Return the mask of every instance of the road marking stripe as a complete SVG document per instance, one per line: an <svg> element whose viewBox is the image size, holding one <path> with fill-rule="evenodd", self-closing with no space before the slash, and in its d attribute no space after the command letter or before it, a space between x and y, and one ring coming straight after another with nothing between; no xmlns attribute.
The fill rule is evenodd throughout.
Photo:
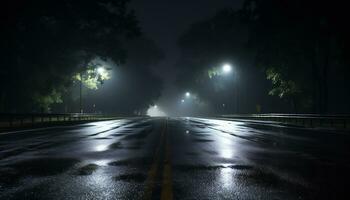
<svg viewBox="0 0 350 200"><path fill-rule="evenodd" d="M165 142L165 154L164 163L163 176L162 189L161 196L161 200L172 200L173 198L172 178L172 172L170 154L170 148L169 141L168 137L166 137ZM167 127L167 122L169 121L166 121L166 129Z"/></svg>
<svg viewBox="0 0 350 200"><path fill-rule="evenodd" d="M160 157L161 153L161 148L164 138L164 136L166 128L166 123L163 127L161 134L160 141L160 142L155 152L154 156L154 160L148 173L147 179L145 183L145 190L144 194L143 199L148 200L152 198L152 194L155 186L155 184L157 173L159 166Z"/></svg>

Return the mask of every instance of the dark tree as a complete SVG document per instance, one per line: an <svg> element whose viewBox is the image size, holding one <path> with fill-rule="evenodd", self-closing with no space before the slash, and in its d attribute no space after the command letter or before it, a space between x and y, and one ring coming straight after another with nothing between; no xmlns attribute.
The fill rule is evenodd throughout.
<svg viewBox="0 0 350 200"><path fill-rule="evenodd" d="M252 32L255 33L252 40L257 52L258 63L268 68L278 68L277 70L286 82L293 82L292 87L297 87L296 93L292 96L297 97L300 106L310 107L312 112L323 113L331 112L328 107L330 106L329 99L334 98L333 102L340 97L343 90L339 85L346 84L347 81L334 80L334 77L342 77L341 71L345 71L346 66L345 62L348 46L347 40L344 36L347 32L344 26L344 21L346 17L346 13L344 9L344 3L340 1L330 3L322 1L284 1L270 0L266 1L254 0L248 0L245 4L244 11L247 15L252 28ZM329 88L335 88L336 93L329 94Z"/></svg>
<svg viewBox="0 0 350 200"><path fill-rule="evenodd" d="M127 8L128 1L124 0L70 0L66 1L56 0L51 1L43 0L18 1L7 1L4 9L8 10L2 20L1 26L3 31L1 33L1 44L5 44L1 48L1 75L5 78L1 78L1 91L0 100L2 112L16 112L37 111L43 102L50 103L60 102L60 96L72 82L71 77L76 73L85 69L90 61L96 57L110 58L119 63L125 61L126 53L121 45L121 41L140 34L133 12Z"/></svg>

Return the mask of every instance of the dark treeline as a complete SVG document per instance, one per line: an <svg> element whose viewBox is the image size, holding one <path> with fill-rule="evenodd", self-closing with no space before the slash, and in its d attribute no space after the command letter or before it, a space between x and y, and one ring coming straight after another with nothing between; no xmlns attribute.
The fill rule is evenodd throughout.
<svg viewBox="0 0 350 200"><path fill-rule="evenodd" d="M142 96L147 104L159 96L161 81L155 78L150 69L147 58L135 58L140 60L137 66L128 66L129 58L128 51L131 42L135 49L144 45L140 37L148 41L142 34L132 9L128 9L128 0L69 0L65 1L57 0L8 0L1 3L1 27L0 38L1 42L0 83L0 112L10 113L39 112L79 112L79 93L77 89L79 80L72 78L78 74L82 74L90 80L100 80L94 67L100 65L92 62L96 60L107 64L111 74L118 72L132 73L137 68L144 72L141 76L145 79L150 78L157 80L129 88L126 82L124 86L124 95L133 98L138 98L135 92L128 93L128 91L142 90L145 85L150 88L153 83L158 90L153 94L146 94ZM124 104L125 110L140 110L140 107L146 107L144 103L127 104L128 99L118 103ZM89 110L86 98L90 91L84 84L84 109ZM108 94L118 94L117 88L110 86ZM160 57L152 56L153 61L158 61ZM140 73L135 73L134 78L140 77ZM109 112L117 112L117 110L109 110ZM146 62L143 66L142 60ZM101 80L98 84L104 83Z"/></svg>
<svg viewBox="0 0 350 200"><path fill-rule="evenodd" d="M321 113L350 113L349 80L349 31L347 25L348 16L345 3L339 0L330 2L310 0L306 1L298 0L246 0L240 10L224 9L211 18L193 24L181 37L178 43L183 53L177 64L181 70L178 82L184 90L194 90L215 112L220 111L229 113L238 112L244 113L259 112ZM220 75L217 68L225 63L232 63L233 71L231 76Z"/></svg>

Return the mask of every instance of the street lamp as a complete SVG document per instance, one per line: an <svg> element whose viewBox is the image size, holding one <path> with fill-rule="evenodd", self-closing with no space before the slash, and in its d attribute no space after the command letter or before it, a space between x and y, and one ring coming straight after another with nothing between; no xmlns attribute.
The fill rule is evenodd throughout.
<svg viewBox="0 0 350 200"><path fill-rule="evenodd" d="M190 92L186 92L185 95L188 99L191 95Z"/></svg>
<svg viewBox="0 0 350 200"><path fill-rule="evenodd" d="M80 78L80 87L79 85L80 95L79 93L80 99L79 97L80 110L79 108L81 115L84 111L83 110L83 99L82 95L83 83L83 77L82 73L84 72L80 72L79 74ZM99 68L95 69L97 71L97 75L100 76L102 76L106 71L107 70L103 67L97 67Z"/></svg>
<svg viewBox="0 0 350 200"><path fill-rule="evenodd" d="M236 82L235 87L236 104L236 111L238 114L239 110L239 91L238 91L239 89L237 77L237 71L235 71L236 80L234 81ZM222 73L224 74L228 74L232 72L232 66L229 64L227 63L222 66ZM225 107L224 105L223 107Z"/></svg>
<svg viewBox="0 0 350 200"><path fill-rule="evenodd" d="M99 75L103 74L106 70L104 67L99 67L97 70L97 71Z"/></svg>
<svg viewBox="0 0 350 200"><path fill-rule="evenodd" d="M222 70L224 74L227 74L231 72L232 70L232 66L229 64L225 64L222 66Z"/></svg>
<svg viewBox="0 0 350 200"><path fill-rule="evenodd" d="M79 73L80 78L79 93L79 110L82 115L83 112L82 97L82 93L83 79L82 72Z"/></svg>

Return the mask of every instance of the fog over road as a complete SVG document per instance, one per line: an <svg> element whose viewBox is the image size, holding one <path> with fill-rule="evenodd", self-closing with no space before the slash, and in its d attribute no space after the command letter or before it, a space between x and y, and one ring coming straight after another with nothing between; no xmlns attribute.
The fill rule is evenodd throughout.
<svg viewBox="0 0 350 200"><path fill-rule="evenodd" d="M347 186L350 170L350 135L346 133L315 130L256 123L197 118L129 118L118 120L88 123L79 125L56 127L0 134L0 199L204 199L342 199L350 195Z"/></svg>

